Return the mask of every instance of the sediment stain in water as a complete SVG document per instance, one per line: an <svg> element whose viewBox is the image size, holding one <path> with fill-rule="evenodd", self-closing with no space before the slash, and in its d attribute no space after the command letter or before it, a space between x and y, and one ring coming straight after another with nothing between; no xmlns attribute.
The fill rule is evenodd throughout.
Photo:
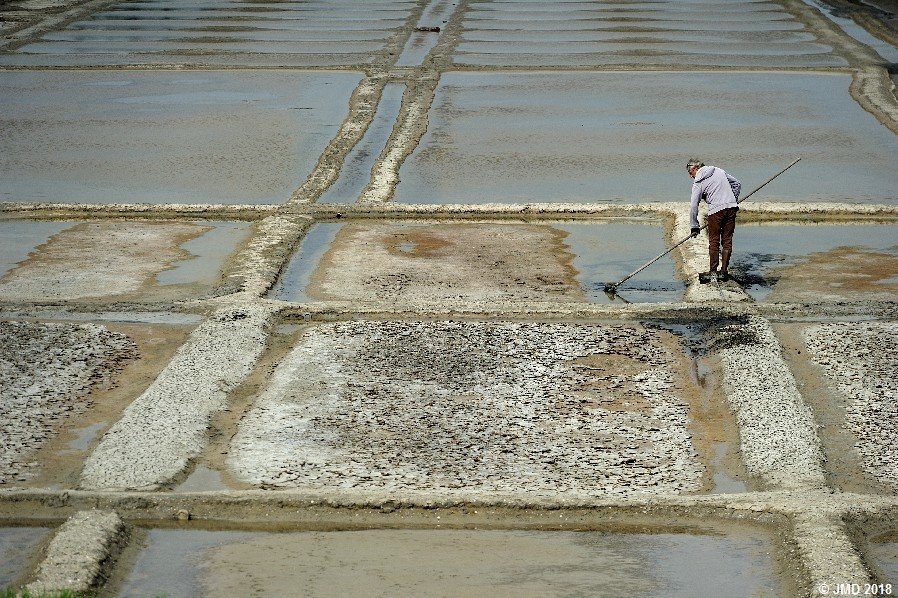
<svg viewBox="0 0 898 598"><path fill-rule="evenodd" d="M199 573L204 555L213 548L224 544L245 541L262 535L256 532L219 532L196 530L179 530L153 529L147 531L142 541L143 547L129 571L112 594L119 597L143 596L165 596L169 598L188 598L204 595Z"/></svg>
<svg viewBox="0 0 898 598"><path fill-rule="evenodd" d="M443 595L556 596L586 595L600 596L627 594L678 596L716 595L724 587L732 597L781 593L771 555L771 541L762 531L738 529L729 534L570 532L483 530L386 530L268 533L149 530L145 549L118 595L155 595L163 591L170 597L234 595L290 595L299 587L306 596Z"/></svg>
<svg viewBox="0 0 898 598"><path fill-rule="evenodd" d="M801 225L749 224L738 226L735 239L732 270L736 279L742 282L748 294L760 301L822 301L862 299L879 299L892 300L898 297L898 248L895 225L862 225L846 223L841 225Z"/></svg>
<svg viewBox="0 0 898 598"><path fill-rule="evenodd" d="M802 301L870 299L898 300L898 249L886 253L851 247L842 247L830 251L810 254L802 264L774 269L773 276L778 280L767 301Z"/></svg>

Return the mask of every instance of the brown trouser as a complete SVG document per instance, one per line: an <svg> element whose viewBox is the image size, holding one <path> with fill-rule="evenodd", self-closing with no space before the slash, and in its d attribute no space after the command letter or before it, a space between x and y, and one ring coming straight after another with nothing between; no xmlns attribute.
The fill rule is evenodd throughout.
<svg viewBox="0 0 898 598"><path fill-rule="evenodd" d="M738 207L731 207L722 210L708 216L707 225L709 244L710 272L718 271L718 264L720 256L720 272L727 272L730 257L732 249L732 242L735 226Z"/></svg>

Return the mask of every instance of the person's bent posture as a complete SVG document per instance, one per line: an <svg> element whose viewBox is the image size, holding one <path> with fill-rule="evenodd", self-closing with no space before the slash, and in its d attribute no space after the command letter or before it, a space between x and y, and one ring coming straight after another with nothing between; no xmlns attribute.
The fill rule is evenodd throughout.
<svg viewBox="0 0 898 598"><path fill-rule="evenodd" d="M687 162L687 173L694 179L691 196L690 222L692 237L697 236L700 231L698 219L698 207L701 200L706 201L708 205L707 228L709 244L709 271L699 275L699 282L704 283L710 282L715 274L718 281L725 281L729 280L728 267L732 251L732 242L738 208L738 199L741 189L741 182L727 173L722 168L704 165L700 160L692 159Z"/></svg>

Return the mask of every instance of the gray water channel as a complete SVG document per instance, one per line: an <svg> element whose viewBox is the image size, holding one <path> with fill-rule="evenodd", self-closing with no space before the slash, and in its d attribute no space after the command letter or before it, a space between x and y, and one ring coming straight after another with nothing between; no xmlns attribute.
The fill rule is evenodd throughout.
<svg viewBox="0 0 898 598"><path fill-rule="evenodd" d="M738 226L734 239L733 271L748 294L758 301L765 300L779 279L779 273L786 268L807 263L812 254L826 252L841 248L857 248L898 256L898 227L891 225L868 225L852 224L830 225L791 225L750 223Z"/></svg>
<svg viewBox="0 0 898 598"><path fill-rule="evenodd" d="M430 530L386 530L280 533L149 529L144 548L122 586L113 593L118 596L152 596L289 595L301 588L304 596L448 595L567 596L664 595L678 597L783 595L775 576L769 539L761 533L741 529L732 534L646 533Z"/></svg>
<svg viewBox="0 0 898 598"><path fill-rule="evenodd" d="M722 167L742 180L745 190L757 186L799 156L805 159L755 197L759 200L897 204L898 139L849 97L849 74L761 73L541 72L472 73L450 72L441 76L425 136L401 168L394 201L405 203L635 202L688 200L691 183L683 168L690 155Z"/></svg>
<svg viewBox="0 0 898 598"><path fill-rule="evenodd" d="M28 258L29 254L35 250L37 246L45 243L54 235L69 227L74 226L73 222L62 222L56 221L50 222L28 221L8 221L0 223L0 277L20 263Z"/></svg>
<svg viewBox="0 0 898 598"><path fill-rule="evenodd" d="M242 71L14 71L0 72L0 102L3 106L4 133L0 138L0 201L28 202L261 204L285 202L307 177L348 113L349 97L362 78L360 73L346 72Z"/></svg>
<svg viewBox="0 0 898 598"><path fill-rule="evenodd" d="M303 238L295 254L279 277L276 283L268 293L271 298L285 301L304 302L313 301L304 293L311 280L311 276L323 256L343 225L342 223L320 223L313 226Z"/></svg>
<svg viewBox="0 0 898 598"><path fill-rule="evenodd" d="M0 532L0 592L15 583L23 581L21 577L27 573L26 568L33 557L38 545L50 532L50 528L40 527L1 527Z"/></svg>
<svg viewBox="0 0 898 598"><path fill-rule="evenodd" d="M392 83L385 86L379 104L372 121L361 140L346 157L337 181L326 190L319 199L318 203L348 204L356 201L369 182L375 162L386 145L399 114L405 85L397 83Z"/></svg>
<svg viewBox="0 0 898 598"><path fill-rule="evenodd" d="M157 282L162 285L187 284L195 283L211 285L218 281L221 268L226 258L236 249L237 245L248 238L250 230L250 222L240 222L195 221L199 224L213 228L199 237L180 245L193 256L174 264L174 268L159 273L156 277Z"/></svg>

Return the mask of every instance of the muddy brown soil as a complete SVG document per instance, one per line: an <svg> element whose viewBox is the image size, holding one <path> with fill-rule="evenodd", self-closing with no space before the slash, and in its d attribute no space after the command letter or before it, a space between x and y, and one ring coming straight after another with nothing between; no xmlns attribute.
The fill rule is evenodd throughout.
<svg viewBox="0 0 898 598"><path fill-rule="evenodd" d="M38 465L34 459L35 453L64 428L71 417L83 414L92 404L91 389L112 386L123 365L135 357L135 344L124 335L113 333L104 327L87 324L39 323L3 320L0 324L0 427L3 443L0 447L0 484L24 483L35 475Z"/></svg>
<svg viewBox="0 0 898 598"><path fill-rule="evenodd" d="M898 296L898 255L850 247L843 247L829 251L810 254L805 263L787 267L773 269L773 274L778 280L767 300L775 302L806 302L844 300L849 301L861 298L891 300Z"/></svg>
<svg viewBox="0 0 898 598"><path fill-rule="evenodd" d="M55 438L46 443L35 459L39 473L35 478L21 485L28 487L74 488L78 486L80 473L84 460L93 450L102 436L111 425L120 418L123 410L148 387L170 360L175 351L184 343L192 328L185 326L155 326L106 323L106 327L112 331L127 336L136 346L136 357L124 366L114 379L106 384L94 387L86 398L90 406L81 414L67 419L66 425Z"/></svg>
<svg viewBox="0 0 898 598"><path fill-rule="evenodd" d="M822 0L823 3L840 11L840 13L853 19L873 34L898 47L898 1L894 0Z"/></svg>
<svg viewBox="0 0 898 598"><path fill-rule="evenodd" d="M550 227L524 224L468 223L461 224L448 222L429 224L348 224L342 228L313 275L308 294L314 298L361 301L402 302L448 299L479 301L519 299L579 302L586 300L571 263L574 257L563 243L565 232Z"/></svg>
<svg viewBox="0 0 898 598"><path fill-rule="evenodd" d="M222 411L212 419L209 430L210 448L205 457L194 462L192 470L201 465L215 472L225 487L241 490L251 489L253 486L235 476L226 463L232 441L237 432L237 425L252 407L256 397L263 391L280 361L285 358L295 345L303 327L293 324L286 324L275 328L269 338L266 349L250 376L234 392L231 398L229 409ZM185 478L191 473L185 472Z"/></svg>

